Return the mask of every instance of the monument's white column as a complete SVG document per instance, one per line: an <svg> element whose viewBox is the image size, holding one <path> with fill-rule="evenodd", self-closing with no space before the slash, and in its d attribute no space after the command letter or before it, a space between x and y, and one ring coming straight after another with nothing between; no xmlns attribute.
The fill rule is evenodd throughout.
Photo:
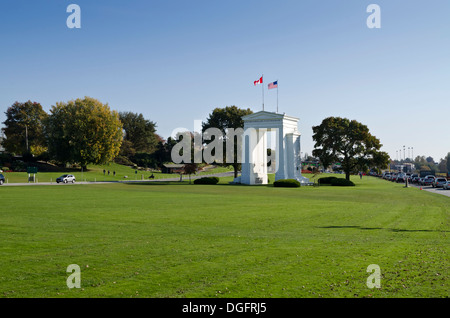
<svg viewBox="0 0 450 318"><path fill-rule="evenodd" d="M267 128L259 129L258 128L257 133L258 143L255 149L257 153L255 156L255 163L257 171L257 175L255 178L255 184L268 184L267 169Z"/></svg>
<svg viewBox="0 0 450 318"><path fill-rule="evenodd" d="M253 129L244 129L243 141L242 148L242 164L241 177L240 182L244 184L250 184L253 168L250 160L252 152L253 152L252 144L251 142L253 138L252 133L253 133Z"/></svg>
<svg viewBox="0 0 450 318"><path fill-rule="evenodd" d="M293 152L294 158L294 164L295 168L294 173L294 178L300 181L301 177L302 179L301 170L301 153L300 138L300 134L293 134L293 138L294 154Z"/></svg>
<svg viewBox="0 0 450 318"><path fill-rule="evenodd" d="M286 178L290 179L294 178L294 171L295 167L294 158L293 151L294 153L294 140L293 135L294 134L290 133L285 135L285 148L286 156L285 160L286 172Z"/></svg>
<svg viewBox="0 0 450 318"><path fill-rule="evenodd" d="M284 130L282 126L277 130L277 136L276 153L278 157L277 158L277 169L275 177L275 180L285 179L286 177L286 166L285 157L286 159L285 150L285 141Z"/></svg>

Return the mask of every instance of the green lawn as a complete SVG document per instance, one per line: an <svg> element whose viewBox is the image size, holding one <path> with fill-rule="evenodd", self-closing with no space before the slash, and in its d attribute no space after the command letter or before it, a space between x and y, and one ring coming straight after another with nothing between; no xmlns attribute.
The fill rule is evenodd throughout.
<svg viewBox="0 0 450 318"><path fill-rule="evenodd" d="M77 181L99 182L104 181L143 180L141 179L148 180L149 176L153 174L156 179L175 178L179 178L179 174L167 174L159 172L153 172L133 169L132 167L112 163L107 165L93 165L87 166L88 170L83 172L79 171L53 172L38 172L36 175L36 182L56 182L56 178L57 178L66 173L75 175ZM7 180L8 183L21 183L28 182L28 174L25 172L4 172L3 174ZM232 169L225 167L216 167L211 170L200 172L196 175L205 175L213 173L232 172ZM188 180L189 176L185 175L183 179ZM109 169L110 174L107 173ZM105 169L105 175L103 172ZM129 178L125 178L126 175Z"/></svg>
<svg viewBox="0 0 450 318"><path fill-rule="evenodd" d="M283 297L449 297L449 245L450 223L449 198L367 176L362 180L354 178L357 187L324 187L275 188L271 186L235 186L226 184L233 178L224 179L219 185L190 185L186 183L65 185L33 187L0 187L0 297ZM66 267L77 263L81 268L81 289L68 289ZM369 289L365 283L370 274L365 271L372 263L381 267L381 289Z"/></svg>

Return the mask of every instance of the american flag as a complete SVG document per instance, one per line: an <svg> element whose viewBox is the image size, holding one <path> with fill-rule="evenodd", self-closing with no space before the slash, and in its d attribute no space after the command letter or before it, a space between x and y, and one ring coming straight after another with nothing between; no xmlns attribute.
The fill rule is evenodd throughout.
<svg viewBox="0 0 450 318"><path fill-rule="evenodd" d="M269 84L268 85L268 89L270 89L277 88L278 86L278 82L276 81L274 82L273 82Z"/></svg>

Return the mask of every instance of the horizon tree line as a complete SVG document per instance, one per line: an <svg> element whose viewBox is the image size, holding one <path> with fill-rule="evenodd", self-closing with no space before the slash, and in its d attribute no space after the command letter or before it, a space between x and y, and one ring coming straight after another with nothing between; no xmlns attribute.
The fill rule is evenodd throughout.
<svg viewBox="0 0 450 318"><path fill-rule="evenodd" d="M88 164L106 164L114 161L121 164L153 168L161 167L165 163L172 162L171 153L178 140L179 136L165 140L156 133L156 123L147 119L141 114L128 111L120 112L110 109L109 105L90 97L85 97L65 102L59 102L52 106L49 113L45 112L39 103L29 101L22 103L16 102L6 110L3 132L6 137L2 142L6 152L17 155L22 155L25 160L37 160L52 161L64 165L78 164L85 169ZM371 135L368 127L356 121L338 117L329 117L324 119L320 125L312 127L314 144L313 156L319 159L324 169L336 162L340 162L347 178L352 173L370 168L385 169L391 160L386 152L381 151L382 144L375 136ZM227 106L223 108L215 108L202 124L202 133L213 127L219 129L225 137L229 128L237 129L243 127L242 117L253 112L249 109L242 109L235 106ZM233 167L236 177L241 168L241 163L236 160L241 150L236 144L234 150L234 160L230 163L230 159L217 160L214 164ZM434 160L417 156L415 161L421 166L430 165ZM449 160L440 159L439 169L448 166ZM208 142L202 139L202 145L206 147L215 140ZM226 139L222 141L225 150ZM227 151L223 151L224 157Z"/></svg>
<svg viewBox="0 0 450 318"><path fill-rule="evenodd" d="M38 160L51 161L61 165L70 165L77 164L86 169L88 164L105 164L115 161L120 163L132 165L138 163L149 166L156 166L159 162L168 160L166 153L171 153L167 148L174 142L166 141L156 133L156 123L146 119L143 115L130 112L119 112L110 109L108 105L90 97L64 102L59 102L52 106L48 114L44 111L41 104L29 101L22 103L16 102L6 110L5 127L1 129L5 137L2 143L6 152L15 155L22 156L25 162Z"/></svg>

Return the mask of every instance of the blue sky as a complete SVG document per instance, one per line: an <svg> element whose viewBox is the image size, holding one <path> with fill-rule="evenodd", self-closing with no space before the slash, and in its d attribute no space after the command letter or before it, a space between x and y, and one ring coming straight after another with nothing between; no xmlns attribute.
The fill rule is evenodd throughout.
<svg viewBox="0 0 450 318"><path fill-rule="evenodd" d="M246 0L209 1L201 0L184 1L50 0L22 1L3 1L0 10L0 121L4 122L6 109L16 101L39 101L47 112L57 102L88 96L96 98L118 111L136 112L157 123L157 132L166 139L176 127L194 128L194 120L205 120L213 108L233 105L258 111L262 108L261 87L254 87L252 83L264 74L265 87L271 81L279 80L279 111L300 118L299 127L302 137L302 152L312 153L312 127L331 115L357 120L368 126L373 135L380 139L384 149L395 159L397 150L413 146L415 155L430 155L437 161L450 151L448 129L450 122L450 0L423 1L301 0L286 1ZM68 29L66 7L73 2L81 7L81 29ZM381 29L368 29L366 7L373 2L381 7ZM276 111L276 91L265 89L265 111Z"/></svg>

